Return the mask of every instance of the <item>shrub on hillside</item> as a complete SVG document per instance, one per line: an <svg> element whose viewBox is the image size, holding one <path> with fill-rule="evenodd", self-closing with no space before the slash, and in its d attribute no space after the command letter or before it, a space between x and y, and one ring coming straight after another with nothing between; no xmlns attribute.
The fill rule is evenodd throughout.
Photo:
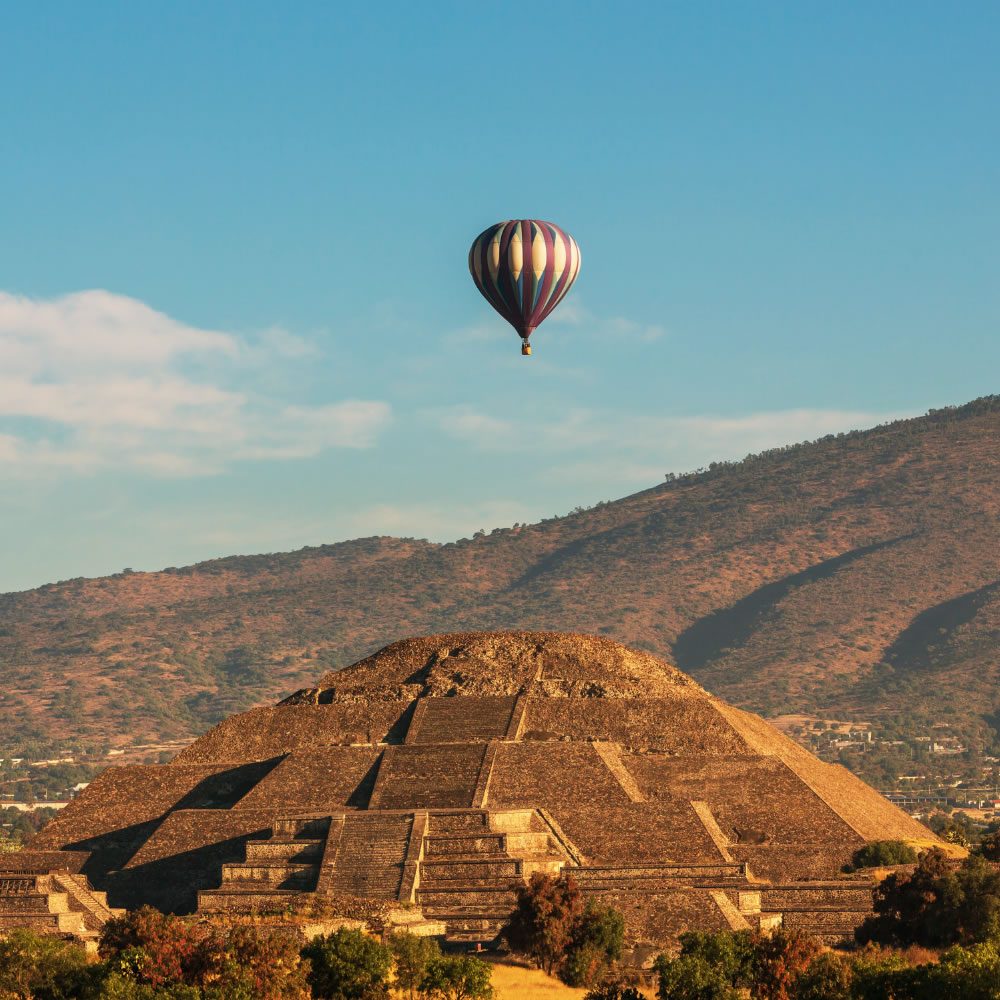
<svg viewBox="0 0 1000 1000"><path fill-rule="evenodd" d="M986 860L993 862L1000 862L1000 830L996 830L985 834L980 841L977 850Z"/></svg>
<svg viewBox="0 0 1000 1000"><path fill-rule="evenodd" d="M851 962L846 958L831 951L817 956L797 977L792 994L796 1000L852 1000L851 988L853 979Z"/></svg>
<svg viewBox="0 0 1000 1000"><path fill-rule="evenodd" d="M754 996L762 1000L789 1000L793 995L794 984L823 949L817 938L795 930L786 931L782 929L767 935L755 935L753 939L752 978L755 991Z"/></svg>
<svg viewBox="0 0 1000 1000"><path fill-rule="evenodd" d="M886 867L913 863L917 862L917 852L905 842L897 840L886 840L867 844L854 853L850 865L846 866L847 870L857 870L867 868Z"/></svg>
<svg viewBox="0 0 1000 1000"><path fill-rule="evenodd" d="M753 943L750 932L688 932L680 935L681 953L676 959L661 954L653 965L659 980L658 997L662 1000L735 1000L743 989L750 985L752 975Z"/></svg>
<svg viewBox="0 0 1000 1000"><path fill-rule="evenodd" d="M663 1000L731 1000L749 989L758 1000L790 1000L796 981L821 950L818 940L798 932L780 930L769 935L755 934L746 931L713 933L689 932L680 936L681 952L677 958L659 957L654 965L659 977L659 997Z"/></svg>

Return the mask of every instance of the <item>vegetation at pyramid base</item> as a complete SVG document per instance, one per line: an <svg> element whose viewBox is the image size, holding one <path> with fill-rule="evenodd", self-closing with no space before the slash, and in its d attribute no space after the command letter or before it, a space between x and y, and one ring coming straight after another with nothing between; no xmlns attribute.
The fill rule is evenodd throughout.
<svg viewBox="0 0 1000 1000"><path fill-rule="evenodd" d="M974 854L957 866L942 850L936 847L923 853L915 870L891 873L875 890L874 913L855 931L858 941L904 946L913 945L944 947L953 944L975 944L1000 939L1000 868L986 860L981 854Z"/></svg>

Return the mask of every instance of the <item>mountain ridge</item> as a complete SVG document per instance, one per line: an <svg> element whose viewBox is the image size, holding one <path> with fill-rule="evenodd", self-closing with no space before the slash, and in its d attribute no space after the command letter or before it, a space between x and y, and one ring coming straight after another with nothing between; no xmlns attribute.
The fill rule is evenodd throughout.
<svg viewBox="0 0 1000 1000"><path fill-rule="evenodd" d="M191 738L227 714L272 700L399 637L435 632L513 628L584 632L611 637L677 663L716 695L764 714L848 712L890 721L902 712L958 725L983 748L995 738L987 723L1000 709L994 651L1000 634L1000 476L1000 396L991 396L919 417L776 449L680 476L632 495L554 518L447 543L378 535L286 553L226 557L179 569L72 580L0 597L0 724L16 745ZM934 609L955 601L961 613L951 627L935 625ZM911 665L930 657L935 684L913 680ZM885 660L909 628L905 657Z"/></svg>

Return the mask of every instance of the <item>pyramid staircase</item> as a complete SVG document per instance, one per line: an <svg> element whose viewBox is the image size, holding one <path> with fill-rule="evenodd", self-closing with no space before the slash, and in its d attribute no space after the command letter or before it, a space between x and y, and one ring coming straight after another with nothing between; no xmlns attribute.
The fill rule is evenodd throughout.
<svg viewBox="0 0 1000 1000"><path fill-rule="evenodd" d="M278 819L275 823L268 838L246 840L244 862L222 864L220 888L198 891L198 908L199 912L230 912L283 911L299 894L316 890L331 823L330 817Z"/></svg>
<svg viewBox="0 0 1000 1000"><path fill-rule="evenodd" d="M89 942L96 942L105 923L114 917L122 915L125 911L109 908L105 892L93 891L85 875L54 871L44 874L26 874L3 873L0 877L0 933L17 928L29 928L37 932L69 936Z"/></svg>
<svg viewBox="0 0 1000 1000"><path fill-rule="evenodd" d="M415 900L428 918L444 921L447 928L446 940L456 942L493 942L514 907L518 888L533 871L559 872L568 860L534 810L517 810L498 813L470 809L458 811L430 813L423 841Z"/></svg>
<svg viewBox="0 0 1000 1000"><path fill-rule="evenodd" d="M335 845L333 834L321 886L320 892L343 893L372 899L399 900L415 817L414 813L399 813L357 812L333 818L337 833Z"/></svg>

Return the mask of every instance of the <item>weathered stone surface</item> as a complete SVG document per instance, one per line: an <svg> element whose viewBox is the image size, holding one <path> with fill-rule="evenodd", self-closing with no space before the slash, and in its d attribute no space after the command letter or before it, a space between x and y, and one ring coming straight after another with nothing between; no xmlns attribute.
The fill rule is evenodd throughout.
<svg viewBox="0 0 1000 1000"><path fill-rule="evenodd" d="M416 904L458 941L492 938L510 907L514 887L534 871L575 870L583 890L623 908L634 940L660 942L688 927L772 926L779 918L833 938L858 924L870 906L870 884L838 876L842 865L859 846L875 839L928 839L929 832L842 768L823 764L760 719L720 702L671 666L645 653L591 636L508 632L429 636L396 643L270 708L252 710L221 723L166 766L110 768L35 839L36 850L90 852L81 870L119 906L147 901L172 911L288 908L298 901L343 893Z"/></svg>

